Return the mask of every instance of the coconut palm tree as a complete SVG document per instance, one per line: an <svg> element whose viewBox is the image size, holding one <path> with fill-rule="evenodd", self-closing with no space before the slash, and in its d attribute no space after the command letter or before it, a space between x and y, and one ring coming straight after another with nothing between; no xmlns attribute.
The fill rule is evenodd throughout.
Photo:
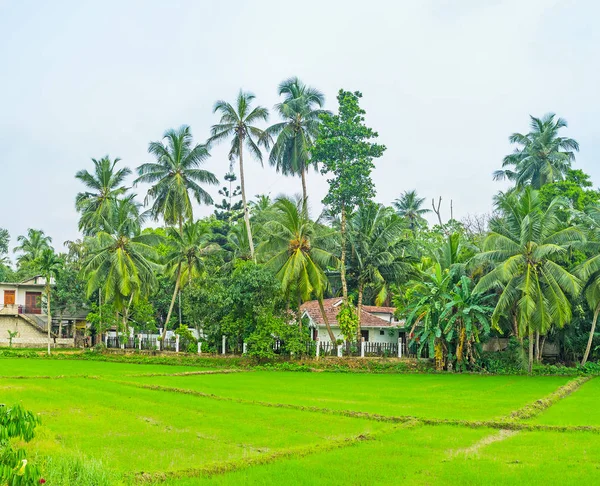
<svg viewBox="0 0 600 486"><path fill-rule="evenodd" d="M229 152L229 158L231 165L236 158L239 162L241 192L245 222L250 248L251 257L254 258L254 247L250 223L249 210L247 202L243 162L243 151L244 147L262 164L262 154L259 147L262 143L268 149L270 138L265 131L253 125L258 121L268 121L268 109L258 106L251 108L252 103L255 98L254 94L240 90L234 106L227 102L222 100L216 102L213 109L213 113L220 113L220 122L211 128L211 136L208 141L209 146L227 139L231 139L231 148Z"/></svg>
<svg viewBox="0 0 600 486"><path fill-rule="evenodd" d="M167 329L172 313L177 295L184 286L200 275L203 268L205 256L219 249L218 245L210 241L212 233L209 227L199 220L198 222L188 222L183 225L181 232L173 228L169 228L167 232L169 251L165 258L167 273L175 277L175 287L167 315L161 339L165 339Z"/></svg>
<svg viewBox="0 0 600 486"><path fill-rule="evenodd" d="M207 184L215 185L219 182L212 172L198 168L209 156L207 146L200 144L193 145L192 133L189 126L184 125L177 130L171 129L166 131L162 142L153 142L149 144L148 152L156 157L156 162L143 164L138 167L138 177L134 184L147 183L152 185L147 193L145 204L152 202L150 213L152 217L156 219L162 217L167 225L178 225L181 233L184 221L193 219L192 197L200 204L213 204L213 199L199 184Z"/></svg>
<svg viewBox="0 0 600 486"><path fill-rule="evenodd" d="M360 339L361 312L363 304L363 297L365 288L370 285L377 293L376 304L381 305L387 300L389 284L397 282L403 277L411 273L412 268L410 264L402 258L404 247L403 236L406 222L395 214L391 208L371 202L359 207L350 218L348 236L349 249L348 270L349 276L356 278L358 295L357 297L358 339Z"/></svg>
<svg viewBox="0 0 600 486"><path fill-rule="evenodd" d="M516 183L517 187L523 187L529 184L535 189L539 189L545 184L563 179L575 158L574 152L579 150L579 144L574 139L558 136L559 130L567 126L566 120L559 118L555 118L555 114L549 113L540 118L530 116L530 124L531 130L528 134L513 133L509 138L510 142L519 145L515 152L505 157L502 164L503 170L499 170L494 173L494 180L507 179ZM505 167L512 167L510 170Z"/></svg>
<svg viewBox="0 0 600 486"><path fill-rule="evenodd" d="M266 266L274 271L281 284L288 303L294 296L300 304L309 300L314 296L318 301L322 315L332 343L336 341L327 318L323 304L324 294L328 287L328 281L325 273L325 269L337 263L335 257L321 247L323 236L319 235L317 225L310 220L304 207L287 198L278 198L274 204L273 219L264 226L267 237L260 247L261 253L265 255ZM301 326L300 314L297 320Z"/></svg>
<svg viewBox="0 0 600 486"><path fill-rule="evenodd" d="M36 269L45 279L44 293L45 293L47 308L47 352L49 356L51 353L51 326L52 322L51 311L51 287L54 280L57 279L63 267L63 261L55 254L53 249L49 248L45 248L33 262Z"/></svg>
<svg viewBox="0 0 600 486"><path fill-rule="evenodd" d="M39 258L45 250L51 248L50 244L52 241L52 237L45 235L44 230L38 230L30 228L27 231L27 236L21 235L17 237L18 246L13 249L14 252L22 252L17 259L19 264L29 263L33 262Z"/></svg>
<svg viewBox="0 0 600 486"><path fill-rule="evenodd" d="M411 231L415 232L417 228L427 223L423 216L431 211L422 207L425 200L425 198L419 197L416 190L412 190L403 192L400 197L393 202L397 214L408 221Z"/></svg>
<svg viewBox="0 0 600 486"><path fill-rule="evenodd" d="M125 194L128 189L123 185L126 178L131 174L131 170L126 167L117 170L116 165L120 162L119 158L112 160L107 156L98 160L92 159L94 166L93 174L85 170L77 171L75 177L85 185L88 191L78 193L76 197L76 210L82 214L79 223L79 228L85 236L93 236L99 231L105 231L111 225L111 221L114 216L115 207L117 199Z"/></svg>
<svg viewBox="0 0 600 486"><path fill-rule="evenodd" d="M321 109L325 100L324 95L316 89L306 85L296 77L292 77L281 82L278 89L279 95L283 97L283 102L276 104L275 109L283 121L273 125L266 130L267 135L275 140L269 158L270 164L276 167L277 171L285 175L301 176L303 200L305 206L307 199L306 174L310 166L316 167L316 161L311 160L311 150L320 125L320 115L328 112Z"/></svg>
<svg viewBox="0 0 600 486"><path fill-rule="evenodd" d="M565 227L558 214L564 203L558 198L553 200L547 209L543 209L538 192L527 186L522 195L512 193L497 199L497 208L503 216L490 221L490 233L484 242L484 251L475 257L476 261L488 261L496 265L494 269L482 277L474 290L475 294L497 289L500 295L492 317L492 325L497 326L501 318L512 320L515 335L529 335L529 367L530 373L533 361L533 332L543 335L554 325L561 327L571 320L571 308L569 296L577 296L581 288L579 279L555 261L567 255L568 248L585 239L583 233L575 227Z"/></svg>

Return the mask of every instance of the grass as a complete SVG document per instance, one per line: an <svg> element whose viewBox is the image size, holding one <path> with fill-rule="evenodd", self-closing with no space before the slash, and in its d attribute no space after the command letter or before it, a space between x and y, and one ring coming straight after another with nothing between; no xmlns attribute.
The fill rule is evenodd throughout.
<svg viewBox="0 0 600 486"><path fill-rule="evenodd" d="M175 486L214 484L500 484L570 484L600 482L600 433L540 430L541 425L600 425L600 412L595 409L600 397L600 378L592 379L566 397L555 391L572 381L564 377L483 376L469 375L394 375L334 373L293 373L266 371L181 376L177 373L201 371L201 367L85 361L1 358L0 363L0 401L8 404L20 402L43 417L35 440L26 445L30 459L40 462L48 484L81 486L98 485L161 484ZM506 430L493 429L475 421L497 419L532 406L538 415L515 415L506 424ZM359 413L421 417L397 422L379 421L376 416L355 416ZM530 424L534 430L509 430L513 424ZM443 424L444 419L465 421L458 425ZM161 386L169 390L146 389L140 386ZM318 407L318 412L302 407Z"/></svg>
<svg viewBox="0 0 600 486"><path fill-rule="evenodd" d="M328 408L336 410L351 410L386 415L444 419L482 420L500 417L536 399L546 395L568 382L569 378L562 377L490 376L466 375L423 375L409 374L391 375L316 373L291 374L283 372L258 371L250 374L235 374L224 376L204 376L133 378L131 382L193 390L222 397Z"/></svg>

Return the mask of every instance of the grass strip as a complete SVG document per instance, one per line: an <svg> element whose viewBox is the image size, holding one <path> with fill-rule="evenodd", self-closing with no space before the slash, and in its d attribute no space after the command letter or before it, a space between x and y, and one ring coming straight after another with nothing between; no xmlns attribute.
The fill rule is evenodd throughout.
<svg viewBox="0 0 600 486"><path fill-rule="evenodd" d="M243 373L248 373L254 370L234 369L226 369L222 370L209 370L197 371L183 372L169 373L165 372L159 373L154 373L137 374L135 373L125 374L122 376L133 377L150 377L173 376L184 376L203 375L220 374Z"/></svg>
<svg viewBox="0 0 600 486"><path fill-rule="evenodd" d="M508 416L501 418L500 421L508 421L506 422L530 419L540 414L551 406L572 393L576 391L586 382L593 378L590 376L582 376L572 380L557 389L549 395L514 411Z"/></svg>
<svg viewBox="0 0 600 486"><path fill-rule="evenodd" d="M489 428L503 430L549 431L562 432L579 432L583 431L600 433L600 426L549 425L541 424L522 423L517 421L495 420L472 421L457 419L443 419L423 418L412 416L393 416L346 410L339 410L322 407L307 406L249 400L238 398L225 397L193 390L154 385L117 381L117 383L128 386L158 391L184 394L221 401L233 402L242 404L263 406L267 407L291 409L301 411L343 416L399 424L410 424L463 426L471 428ZM565 388L568 384L561 387Z"/></svg>

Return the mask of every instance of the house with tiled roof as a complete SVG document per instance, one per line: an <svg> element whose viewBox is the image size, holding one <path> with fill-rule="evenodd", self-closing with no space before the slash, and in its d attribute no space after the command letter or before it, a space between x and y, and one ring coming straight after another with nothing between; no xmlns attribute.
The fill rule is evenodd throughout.
<svg viewBox="0 0 600 486"><path fill-rule="evenodd" d="M405 340L404 321L397 320L394 315L395 308L378 306L363 306L361 313L361 335L366 342L387 343L397 343L399 337ZM309 325L312 330L312 337L314 341L318 338L321 342L330 342L329 336L318 301L308 301L300 306L302 317L308 319ZM343 300L339 298L324 299L323 303L326 317L337 340L343 338L337 320L337 315Z"/></svg>

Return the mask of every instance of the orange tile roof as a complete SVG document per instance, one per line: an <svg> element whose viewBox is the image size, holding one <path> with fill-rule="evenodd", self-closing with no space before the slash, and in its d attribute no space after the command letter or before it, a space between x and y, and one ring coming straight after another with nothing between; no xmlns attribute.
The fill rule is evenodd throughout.
<svg viewBox="0 0 600 486"><path fill-rule="evenodd" d="M395 325L386 320L369 313L377 311L374 309L384 309L377 312L388 313L389 307L364 306L361 313L361 327L394 327ZM323 301L325 313L331 326L337 326L337 315L340 308L339 304L342 302L342 298L330 298ZM325 325L319 306L318 300L305 302L300 308L302 312L306 312L315 323L319 325ZM370 312L366 311L367 307L370 309Z"/></svg>

